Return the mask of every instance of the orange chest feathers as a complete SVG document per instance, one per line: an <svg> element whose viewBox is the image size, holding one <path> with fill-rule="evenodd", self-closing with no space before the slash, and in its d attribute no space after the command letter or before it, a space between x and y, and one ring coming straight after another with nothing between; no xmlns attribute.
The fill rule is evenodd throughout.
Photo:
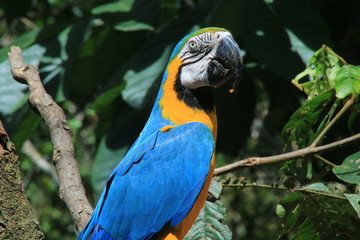
<svg viewBox="0 0 360 240"><path fill-rule="evenodd" d="M176 57L169 65L167 69L167 80L162 84L163 95L159 103L160 107L162 110L162 117L171 121L176 125L180 125L189 122L199 122L203 123L210 128L213 134L215 143L216 142L217 132L217 121L215 109L208 111L188 106L185 102L179 99L175 90L175 84L179 70L181 66L182 60ZM215 151L211 160L210 171L203 188L200 193L192 209L183 221L176 227L165 229L158 239L161 240L179 240L183 239L195 221L206 200L209 188L213 175L215 164Z"/></svg>

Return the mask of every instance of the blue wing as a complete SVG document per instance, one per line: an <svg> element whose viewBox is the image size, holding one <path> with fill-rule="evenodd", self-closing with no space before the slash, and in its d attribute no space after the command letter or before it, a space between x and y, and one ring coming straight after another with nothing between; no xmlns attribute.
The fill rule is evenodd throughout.
<svg viewBox="0 0 360 240"><path fill-rule="evenodd" d="M210 164L214 148L214 140L211 130L204 124L197 122L192 122L175 127L165 132L159 131L151 135L145 140L138 143L132 148L110 176L100 199L88 224L80 235L78 239L105 239L138 240L148 239L167 225L176 226L184 219L191 209L206 180L210 168Z"/></svg>

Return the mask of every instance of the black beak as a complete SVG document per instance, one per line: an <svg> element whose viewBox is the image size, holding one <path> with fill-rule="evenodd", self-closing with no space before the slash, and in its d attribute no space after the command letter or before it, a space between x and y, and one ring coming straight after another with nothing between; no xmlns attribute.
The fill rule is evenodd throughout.
<svg viewBox="0 0 360 240"><path fill-rule="evenodd" d="M233 77L234 79L233 88L235 89L239 83L242 73L243 64L242 62L241 51L238 45L232 36L228 36L223 39L218 48L215 54L215 57L210 63L207 70L209 83L212 86L216 87L221 85Z"/></svg>

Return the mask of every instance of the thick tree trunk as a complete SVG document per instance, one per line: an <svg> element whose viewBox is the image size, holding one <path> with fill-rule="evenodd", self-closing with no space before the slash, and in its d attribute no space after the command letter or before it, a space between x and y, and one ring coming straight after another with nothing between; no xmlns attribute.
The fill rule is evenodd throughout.
<svg viewBox="0 0 360 240"><path fill-rule="evenodd" d="M0 240L11 239L45 239L44 235L39 228L39 222L30 205L28 200L25 195L19 165L18 157L15 153L15 147L11 142L0 120Z"/></svg>

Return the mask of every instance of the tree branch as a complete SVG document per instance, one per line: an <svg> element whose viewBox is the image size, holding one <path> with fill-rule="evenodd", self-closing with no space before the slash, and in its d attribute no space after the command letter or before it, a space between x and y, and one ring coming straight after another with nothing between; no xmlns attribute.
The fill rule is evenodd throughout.
<svg viewBox="0 0 360 240"><path fill-rule="evenodd" d="M84 188L82 184L77 162L75 158L74 149L72 142L72 132L69 126L63 111L54 101L51 96L47 94L41 82L38 70L35 66L29 65L24 65L20 48L12 46L9 55L11 71L14 79L21 83L27 84L30 90L29 103L41 116L50 131L51 141L53 145L53 160L57 173L60 187L59 192L60 197L65 203L75 223L78 230L81 230L86 224L93 210L87 199Z"/></svg>
<svg viewBox="0 0 360 240"><path fill-rule="evenodd" d="M267 164L277 162L285 161L298 158L304 158L318 153L332 150L348 144L353 143L360 140L360 133L350 137L328 144L322 146L316 147L308 147L294 151L278 155L267 157L253 157L244 159L215 169L214 175L219 176L239 169L245 167Z"/></svg>

